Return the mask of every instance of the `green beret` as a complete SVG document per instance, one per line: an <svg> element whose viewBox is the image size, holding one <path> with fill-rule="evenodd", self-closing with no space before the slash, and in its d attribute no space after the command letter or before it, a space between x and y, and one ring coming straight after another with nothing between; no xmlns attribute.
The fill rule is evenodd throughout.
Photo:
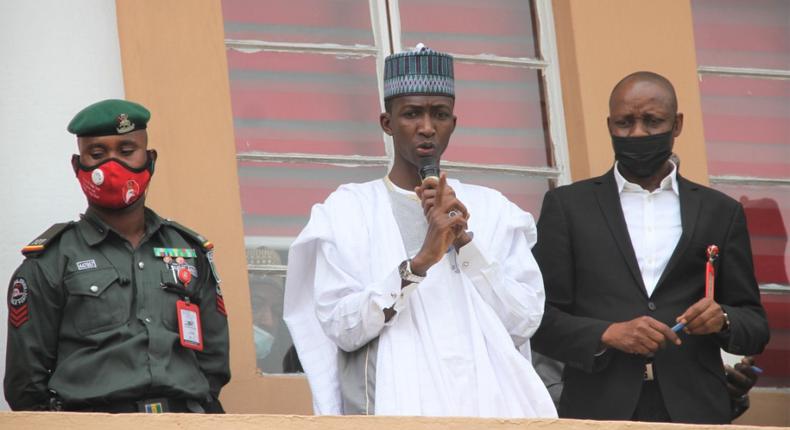
<svg viewBox="0 0 790 430"><path fill-rule="evenodd" d="M78 136L95 136L122 135L137 130L145 129L150 118L150 113L144 106L130 101L115 99L108 99L93 104L85 108L75 115L67 127L68 131Z"/></svg>

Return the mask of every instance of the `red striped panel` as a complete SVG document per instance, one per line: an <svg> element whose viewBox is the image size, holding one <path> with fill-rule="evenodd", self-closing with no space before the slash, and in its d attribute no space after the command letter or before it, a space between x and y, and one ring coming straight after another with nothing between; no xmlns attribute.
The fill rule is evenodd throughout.
<svg viewBox="0 0 790 430"><path fill-rule="evenodd" d="M790 81L734 77L704 76L700 86L702 97L703 116L709 163L709 173L713 175L727 175L756 176L774 178L790 178Z"/></svg>
<svg viewBox="0 0 790 430"><path fill-rule="evenodd" d="M788 231L790 231L790 186L757 186L715 185L715 188L740 201L744 207L748 227L751 237L756 276L759 283L775 283L787 285L790 265L790 253L788 253Z"/></svg>
<svg viewBox="0 0 790 430"><path fill-rule="evenodd" d="M270 41L289 42L356 44L365 44L372 45L374 41L370 18L369 3L365 0L300 0L278 1L242 0L223 0L222 5L225 24L225 37L235 39L253 39Z"/></svg>
<svg viewBox="0 0 790 430"><path fill-rule="evenodd" d="M786 311L790 308L790 294L781 294L765 293L761 295L762 303L766 311L771 328L779 330L790 330L790 312ZM785 343L779 342L784 349L790 350L790 343Z"/></svg>
<svg viewBox="0 0 790 430"><path fill-rule="evenodd" d="M336 27L349 26L364 29L371 29L370 22L370 14L367 0L304 0L270 1L263 2L259 0L222 0L223 17L225 21L258 23L265 24L292 24L310 26L323 26L332 28Z"/></svg>
<svg viewBox="0 0 790 430"><path fill-rule="evenodd" d="M762 68L790 69L790 3L785 0L692 0L692 6L698 65L734 66Z"/></svg>
<svg viewBox="0 0 790 430"><path fill-rule="evenodd" d="M503 56L522 57L536 57L530 1L489 0L485 2L462 0L399 0L402 35L404 46L414 46L418 42L423 42L430 47L447 52L471 54L489 53ZM440 16L447 16L451 15L451 19L435 19Z"/></svg>

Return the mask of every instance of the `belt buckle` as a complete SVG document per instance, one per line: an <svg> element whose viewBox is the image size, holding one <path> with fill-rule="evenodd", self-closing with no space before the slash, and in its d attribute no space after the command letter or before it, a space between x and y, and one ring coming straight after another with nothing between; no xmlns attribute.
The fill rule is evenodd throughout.
<svg viewBox="0 0 790 430"><path fill-rule="evenodd" d="M649 363L645 363L645 367L643 376L643 380L646 381L653 381L654 379L653 363L651 362Z"/></svg>
<svg viewBox="0 0 790 430"><path fill-rule="evenodd" d="M161 413L170 412L169 404L167 398L156 398L152 399L147 399L137 402L138 407L138 411L144 413L150 413L154 414Z"/></svg>

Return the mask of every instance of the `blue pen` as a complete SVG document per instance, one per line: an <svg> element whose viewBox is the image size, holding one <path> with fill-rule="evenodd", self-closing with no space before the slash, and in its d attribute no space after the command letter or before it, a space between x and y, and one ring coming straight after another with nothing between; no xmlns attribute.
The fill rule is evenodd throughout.
<svg viewBox="0 0 790 430"><path fill-rule="evenodd" d="M762 375L763 371L761 368L754 365L751 366L751 367L754 372Z"/></svg>
<svg viewBox="0 0 790 430"><path fill-rule="evenodd" d="M685 326L685 324L683 323L678 323L670 329L676 333L680 332Z"/></svg>

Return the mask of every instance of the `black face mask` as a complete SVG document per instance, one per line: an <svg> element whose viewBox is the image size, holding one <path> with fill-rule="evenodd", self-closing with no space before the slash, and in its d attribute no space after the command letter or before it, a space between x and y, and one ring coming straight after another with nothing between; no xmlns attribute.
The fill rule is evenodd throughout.
<svg viewBox="0 0 790 430"><path fill-rule="evenodd" d="M620 137L612 135L611 137L616 160L621 164L630 172L640 178L646 178L652 176L661 168L671 155L674 127L669 132L659 134L637 137Z"/></svg>

